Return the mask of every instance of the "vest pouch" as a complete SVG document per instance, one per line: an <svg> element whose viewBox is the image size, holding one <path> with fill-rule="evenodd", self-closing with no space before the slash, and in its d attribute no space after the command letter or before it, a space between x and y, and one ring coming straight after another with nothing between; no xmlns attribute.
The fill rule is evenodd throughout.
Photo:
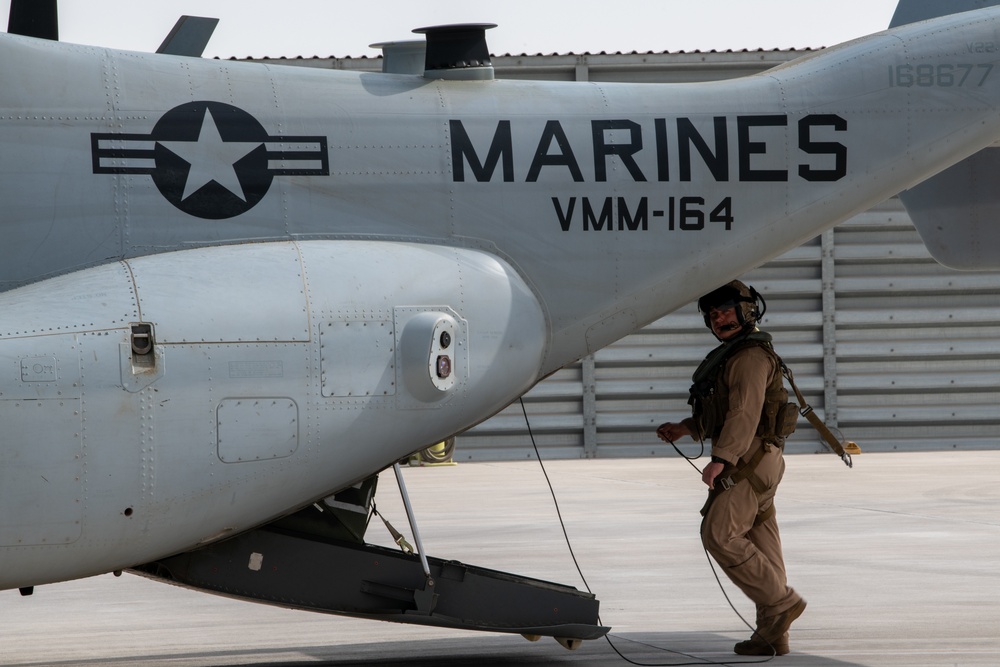
<svg viewBox="0 0 1000 667"><path fill-rule="evenodd" d="M797 420L799 415L798 406L793 403L785 403L778 410L775 428L775 434L779 437L786 437L795 431Z"/></svg>
<svg viewBox="0 0 1000 667"><path fill-rule="evenodd" d="M777 437L782 437L781 430L782 424L785 417L782 412L783 408L788 405L788 393L780 384L776 387L770 386L765 394L761 416L756 433L757 437L767 440Z"/></svg>

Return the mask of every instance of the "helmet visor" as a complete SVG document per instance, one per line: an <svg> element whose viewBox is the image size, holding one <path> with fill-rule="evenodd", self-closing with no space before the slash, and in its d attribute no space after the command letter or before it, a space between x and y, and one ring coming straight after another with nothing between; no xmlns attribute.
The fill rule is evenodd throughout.
<svg viewBox="0 0 1000 667"><path fill-rule="evenodd" d="M736 309L736 303L731 300L710 307L706 313L711 318L712 318L718 315L727 313Z"/></svg>
<svg viewBox="0 0 1000 667"><path fill-rule="evenodd" d="M728 285L719 288L700 298L698 302L698 310L704 314L708 314L713 308L722 308L726 303L730 308L735 307L736 303L742 300L740 293L734 288Z"/></svg>

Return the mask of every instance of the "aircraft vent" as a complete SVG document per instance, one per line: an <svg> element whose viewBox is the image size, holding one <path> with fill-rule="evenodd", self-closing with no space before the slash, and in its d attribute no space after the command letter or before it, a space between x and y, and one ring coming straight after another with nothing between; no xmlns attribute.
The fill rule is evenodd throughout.
<svg viewBox="0 0 1000 667"><path fill-rule="evenodd" d="M423 76L432 79L471 80L491 80L495 77L485 36L485 31L497 25L496 24L457 24L420 28L412 32L426 35L426 51Z"/></svg>
<svg viewBox="0 0 1000 667"><path fill-rule="evenodd" d="M426 54L426 42L422 40L409 40L405 41L394 41L371 44L370 48L382 49L383 55L382 72L396 74L411 74L422 75L424 71Z"/></svg>

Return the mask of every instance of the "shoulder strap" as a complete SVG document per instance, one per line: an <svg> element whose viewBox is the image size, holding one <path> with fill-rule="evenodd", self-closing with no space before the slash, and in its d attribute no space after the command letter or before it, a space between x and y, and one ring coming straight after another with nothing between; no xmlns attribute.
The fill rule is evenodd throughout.
<svg viewBox="0 0 1000 667"><path fill-rule="evenodd" d="M851 455L846 451L841 443L807 403L794 381L791 370L781 360L781 367L783 375L789 382L795 394L800 406L799 411L821 435L831 450L840 457L849 468L853 466Z"/></svg>

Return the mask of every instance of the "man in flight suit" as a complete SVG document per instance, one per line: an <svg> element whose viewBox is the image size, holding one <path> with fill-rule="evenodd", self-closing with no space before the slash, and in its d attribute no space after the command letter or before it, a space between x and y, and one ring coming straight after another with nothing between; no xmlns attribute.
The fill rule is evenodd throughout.
<svg viewBox="0 0 1000 667"><path fill-rule="evenodd" d="M658 437L671 443L688 434L697 440L712 439L711 460L704 468L702 478L709 490L701 531L703 544L729 577L757 606L757 627L750 639L735 644L734 651L742 655L782 655L789 652L788 628L805 610L806 601L787 585L779 531L774 512L774 496L785 469L782 453L784 438L794 427L794 404L787 404L787 392L782 386L781 362L771 347L770 336L755 327L762 313L758 305L759 294L739 281L734 281L700 298L698 305L706 324L722 344L709 354L695 373L691 401L694 416L679 423L663 423L657 430Z"/></svg>

